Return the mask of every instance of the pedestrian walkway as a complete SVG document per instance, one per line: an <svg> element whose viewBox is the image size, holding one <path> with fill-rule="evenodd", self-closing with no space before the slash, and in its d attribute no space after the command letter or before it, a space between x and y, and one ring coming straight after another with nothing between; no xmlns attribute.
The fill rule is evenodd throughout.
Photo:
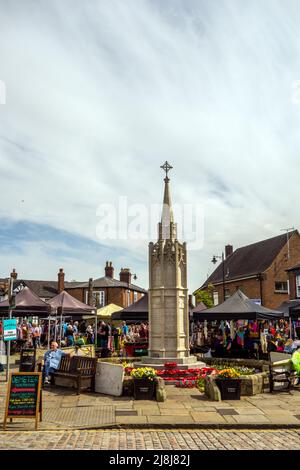
<svg viewBox="0 0 300 470"><path fill-rule="evenodd" d="M210 401L196 389L182 389L168 384L167 389L168 399L164 402L134 400L130 397L115 397L86 392L78 395L71 389L59 387L55 387L43 390L43 421L39 424L39 429L85 429L115 426L124 427L193 427L258 427L300 427L300 391L269 393L247 397L241 397L241 400L216 402ZM8 424L8 430L34 429L34 420L24 420L20 418ZM0 421L3 421L6 392L6 384L2 381L0 385ZM0 380L4 379L3 375Z"/></svg>
<svg viewBox="0 0 300 470"><path fill-rule="evenodd" d="M183 430L135 430L119 431L115 430L107 431L100 430L86 431L62 431L58 430L54 432L47 431L43 432L0 432L0 450L103 450L118 451L151 450L186 450L300 450L300 430L270 430L266 431L256 430L241 430L235 429L223 431L206 429L199 431L189 429Z"/></svg>

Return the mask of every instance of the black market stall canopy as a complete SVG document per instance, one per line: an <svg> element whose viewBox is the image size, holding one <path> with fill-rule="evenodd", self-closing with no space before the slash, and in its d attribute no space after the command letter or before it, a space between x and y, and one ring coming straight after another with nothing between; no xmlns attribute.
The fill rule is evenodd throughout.
<svg viewBox="0 0 300 470"><path fill-rule="evenodd" d="M282 311L284 313L284 317L289 317L296 320L300 317L300 299L296 299L292 300L284 301L278 308L278 310Z"/></svg>
<svg viewBox="0 0 300 470"><path fill-rule="evenodd" d="M62 292L48 301L48 304L51 306L52 312L56 312L59 314L63 313L64 316L77 316L79 317L83 315L92 314L96 315L96 308L89 305L83 303L65 291Z"/></svg>
<svg viewBox="0 0 300 470"><path fill-rule="evenodd" d="M129 323L140 323L148 320L148 294L145 294L142 298L128 307L118 312L113 313L111 317L113 321L121 321L119 320L125 321Z"/></svg>
<svg viewBox="0 0 300 470"><path fill-rule="evenodd" d="M38 297L29 287L25 286L21 291L17 293L15 299L16 307L12 311L12 316L17 317L31 316L42 317L48 316L50 312L50 306L45 302ZM9 312L9 300L4 301L0 302L0 316L8 316Z"/></svg>
<svg viewBox="0 0 300 470"><path fill-rule="evenodd" d="M219 320L276 320L284 317L283 312L276 310L268 309L250 300L244 293L238 290L223 303L211 308L198 312L193 312L193 318L197 321L206 320L210 321Z"/></svg>

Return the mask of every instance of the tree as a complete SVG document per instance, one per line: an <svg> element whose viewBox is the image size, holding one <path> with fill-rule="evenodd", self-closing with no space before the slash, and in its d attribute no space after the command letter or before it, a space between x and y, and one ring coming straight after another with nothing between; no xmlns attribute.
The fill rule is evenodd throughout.
<svg viewBox="0 0 300 470"><path fill-rule="evenodd" d="M207 288L207 290L203 290L199 289L195 292L196 305L202 302L206 305L206 307L210 308L214 306L213 296L213 292L214 288L213 284L209 284Z"/></svg>

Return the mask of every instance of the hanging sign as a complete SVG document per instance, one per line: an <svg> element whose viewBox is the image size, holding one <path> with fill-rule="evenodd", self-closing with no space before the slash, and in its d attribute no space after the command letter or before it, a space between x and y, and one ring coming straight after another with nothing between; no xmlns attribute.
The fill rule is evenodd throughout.
<svg viewBox="0 0 300 470"><path fill-rule="evenodd" d="M17 320L15 319L5 319L7 320L3 320L3 337L4 341L16 340L17 338Z"/></svg>

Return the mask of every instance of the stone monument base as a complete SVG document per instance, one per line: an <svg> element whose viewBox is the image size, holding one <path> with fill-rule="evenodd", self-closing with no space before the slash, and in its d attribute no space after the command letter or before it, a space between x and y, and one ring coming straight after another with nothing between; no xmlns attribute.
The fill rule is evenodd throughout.
<svg viewBox="0 0 300 470"><path fill-rule="evenodd" d="M176 369L181 370L193 369L206 367L206 363L198 361L196 356L190 356L181 358L163 357L158 358L154 357L145 356L141 358L141 362L138 362L133 365L136 367L151 367L157 370L165 369L164 363L171 362L177 363Z"/></svg>

